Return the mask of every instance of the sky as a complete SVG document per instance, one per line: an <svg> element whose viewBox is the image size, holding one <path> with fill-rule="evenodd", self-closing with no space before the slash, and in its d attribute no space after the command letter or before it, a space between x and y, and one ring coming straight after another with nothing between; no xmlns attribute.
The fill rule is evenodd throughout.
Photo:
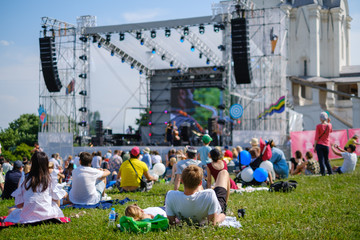
<svg viewBox="0 0 360 240"><path fill-rule="evenodd" d="M207 0L184 0L180 1L170 0L135 0L131 1L119 0L106 0L102 1L84 0L71 1L67 0L58 1L32 0L0 1L0 129L7 128L9 123L25 113L37 113L39 102L39 66L40 62L39 55L38 39L41 28L41 17L45 16L76 24L76 17L84 15L93 15L97 17L97 26L99 26L183 18L212 15L211 4L219 1ZM111 126L116 133L122 132L124 127L130 125L135 126L135 120L139 115L139 111L130 108L137 107L138 103L135 97L127 106L123 104L133 94L127 88L135 90L139 84L139 73L135 70L131 70L128 66L124 66L119 59L109 57L108 53L95 48L91 48L91 110L100 112L105 128L111 122ZM360 0L349 0L350 15L353 19L351 25L351 65L360 65L360 44L358 44L360 37ZM114 116L122 109L121 115Z"/></svg>

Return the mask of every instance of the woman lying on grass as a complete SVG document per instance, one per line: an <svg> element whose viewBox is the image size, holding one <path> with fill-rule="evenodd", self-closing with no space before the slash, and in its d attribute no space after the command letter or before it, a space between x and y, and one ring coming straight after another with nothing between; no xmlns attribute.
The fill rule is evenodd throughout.
<svg viewBox="0 0 360 240"><path fill-rule="evenodd" d="M32 164L31 169L24 181L19 183L19 188L12 194L15 198L15 203L17 208L12 211L6 219L5 222L22 223L32 223L50 219L64 217L63 213L60 209L60 200L66 195L66 191L58 189L51 179L49 168L49 163L47 155L42 152L35 152L31 159Z"/></svg>

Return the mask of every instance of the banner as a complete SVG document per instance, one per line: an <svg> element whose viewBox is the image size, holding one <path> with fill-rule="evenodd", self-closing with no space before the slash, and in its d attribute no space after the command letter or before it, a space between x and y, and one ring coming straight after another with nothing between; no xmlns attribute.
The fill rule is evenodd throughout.
<svg viewBox="0 0 360 240"><path fill-rule="evenodd" d="M352 138L355 134L359 136L359 139L357 141L359 144L360 140L360 129L348 129L348 133L349 133L348 139ZM360 145L356 145L356 153L359 157L360 153Z"/></svg>
<svg viewBox="0 0 360 240"><path fill-rule="evenodd" d="M261 113L258 115L258 119L260 119L266 117L267 115L271 116L274 113L282 113L284 111L285 107L285 96L281 96L276 103L272 104Z"/></svg>
<svg viewBox="0 0 360 240"><path fill-rule="evenodd" d="M315 131L302 131L298 132L292 132L290 133L291 141L291 149L292 157L295 156L295 152L298 150L302 152L303 156L304 158L306 153L308 151L309 151L313 153L314 157L314 159L317 159L317 155L318 154L314 153L314 149L313 144L314 146ZM330 144L336 144L342 147L346 144L347 140L347 131L345 130L336 130L330 133ZM334 159L340 157L333 153L331 149L329 149L329 159Z"/></svg>

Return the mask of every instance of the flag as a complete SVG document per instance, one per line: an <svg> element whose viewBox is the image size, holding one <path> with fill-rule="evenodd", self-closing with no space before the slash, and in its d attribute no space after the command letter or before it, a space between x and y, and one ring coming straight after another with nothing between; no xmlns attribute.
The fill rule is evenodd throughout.
<svg viewBox="0 0 360 240"><path fill-rule="evenodd" d="M260 119L266 117L267 115L271 116L274 113L282 113L284 111L285 107L285 96L281 96L276 103L272 104L261 113L258 115L258 119Z"/></svg>

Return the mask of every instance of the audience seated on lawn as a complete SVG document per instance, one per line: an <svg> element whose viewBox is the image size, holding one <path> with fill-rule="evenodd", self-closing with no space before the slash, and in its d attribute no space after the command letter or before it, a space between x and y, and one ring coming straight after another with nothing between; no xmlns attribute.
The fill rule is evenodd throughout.
<svg viewBox="0 0 360 240"><path fill-rule="evenodd" d="M190 165L192 165L201 166L202 162L196 159L197 150L193 147L187 147L186 153L187 157L187 159L186 160L182 160L178 162L177 162L176 166L175 173L174 190L178 190L180 186L181 176L183 170Z"/></svg>
<svg viewBox="0 0 360 240"><path fill-rule="evenodd" d="M1 197L3 198L1 199L8 199L12 198L11 194L18 188L18 185L23 173L22 174L23 169L23 165L21 161L17 160L14 164L13 169L7 172L5 176L4 189Z"/></svg>
<svg viewBox="0 0 360 240"><path fill-rule="evenodd" d="M307 161L305 173L307 175L313 175L320 174L320 166L318 161L314 159L313 158L313 154L309 151L305 153L306 163Z"/></svg>
<svg viewBox="0 0 360 240"><path fill-rule="evenodd" d="M345 149L347 150L342 149L338 146L334 145L331 146L333 153L344 158L344 161L342 166L340 167L334 166L332 170L340 174L345 173L350 173L354 171L356 166L357 160L357 156L355 152L356 148L356 146L352 144L351 144Z"/></svg>
<svg viewBox="0 0 360 240"><path fill-rule="evenodd" d="M203 172L201 167L195 165L191 165L182 170L181 178L184 185L184 192L172 190L168 192L165 201L166 213L169 220L170 224L174 225L177 217L180 221L185 221L189 223L202 224L206 223L206 221L211 224L221 223L225 218L225 214L230 192L230 188L229 173L225 170L220 171L216 180L214 189L209 189L203 190L202 186Z"/></svg>
<svg viewBox="0 0 360 240"><path fill-rule="evenodd" d="M96 204L100 201L105 189L106 183L106 177L111 173L107 170L97 169L91 167L92 158L90 153L85 152L80 153L80 162L81 166L77 168L72 171L72 187L69 193L69 200L75 204L92 205Z"/></svg>
<svg viewBox="0 0 360 240"><path fill-rule="evenodd" d="M65 217L59 207L60 205L60 199L66 196L66 192L58 188L51 179L48 165L49 165L48 158L44 152L35 152L31 159L32 164L31 169L24 181L20 183L19 188L12 194L15 198L16 209L13 209L5 221L16 223L33 223L49 219Z"/></svg>
<svg viewBox="0 0 360 240"><path fill-rule="evenodd" d="M292 158L290 159L291 163L291 168L290 173L291 175L295 175L303 173L305 173L306 166L307 164L306 160L302 157L302 154L298 149L295 153L295 158Z"/></svg>
<svg viewBox="0 0 360 240"><path fill-rule="evenodd" d="M277 178L279 178L283 179L288 178L289 170L288 166L284 152L280 149L276 147L275 148L275 144L272 140L270 147L271 145L272 151L272 156L270 160L269 161L273 163L273 167Z"/></svg>
<svg viewBox="0 0 360 240"><path fill-rule="evenodd" d="M132 217L133 217L134 220L137 221L145 219L153 219L156 215L160 215L166 217L167 217L166 213L164 209L160 207L150 207L145 209L141 209L137 204L131 204L133 205L129 205L125 210L125 216Z"/></svg>
<svg viewBox="0 0 360 240"><path fill-rule="evenodd" d="M140 154L140 150L138 147L134 147L130 152L130 159L122 163L119 173L117 177L119 179L121 179L120 183L120 187L121 187L120 191L137 191L141 190L140 187L140 180L143 176L144 175L147 180L151 181L155 181L158 180L149 174L147 165L143 162L138 159Z"/></svg>

